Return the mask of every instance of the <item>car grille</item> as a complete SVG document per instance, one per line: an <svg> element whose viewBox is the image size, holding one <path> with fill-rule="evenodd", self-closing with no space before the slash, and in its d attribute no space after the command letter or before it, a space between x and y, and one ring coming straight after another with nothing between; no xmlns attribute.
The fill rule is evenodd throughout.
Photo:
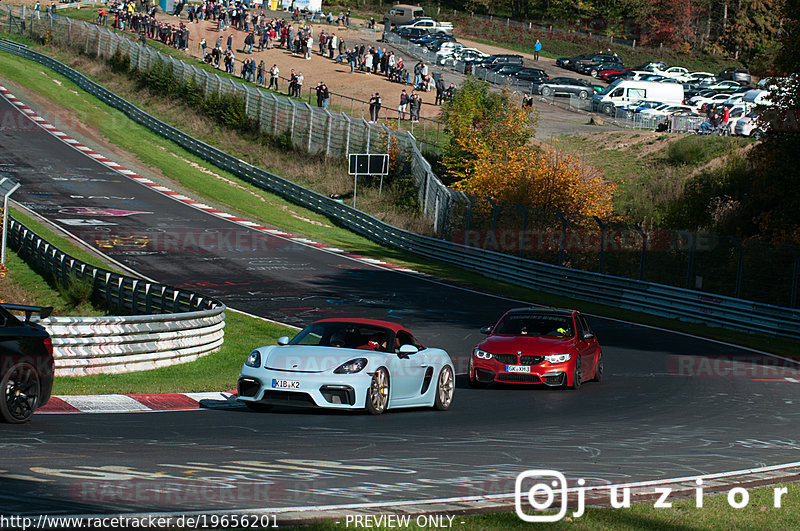
<svg viewBox="0 0 800 531"><path fill-rule="evenodd" d="M309 394L305 393L297 392L273 390L265 390L262 400L274 404L281 404L317 406L316 404Z"/></svg>
<svg viewBox="0 0 800 531"><path fill-rule="evenodd" d="M518 359L517 355L513 354L492 354L493 358L499 362L505 364L518 364Z"/></svg>
<svg viewBox="0 0 800 531"><path fill-rule="evenodd" d="M497 360L499 363L513 365L535 365L540 363L545 359L541 356L527 355L518 356L515 354L493 354L493 358Z"/></svg>
<svg viewBox="0 0 800 531"><path fill-rule="evenodd" d="M509 382L518 383L541 383L541 378L537 375L528 374L512 373L500 373L497 377L497 381Z"/></svg>

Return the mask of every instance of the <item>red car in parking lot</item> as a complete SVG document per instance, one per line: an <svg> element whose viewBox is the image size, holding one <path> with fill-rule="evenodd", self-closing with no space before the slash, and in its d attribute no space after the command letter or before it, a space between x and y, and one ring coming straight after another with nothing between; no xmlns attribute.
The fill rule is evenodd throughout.
<svg viewBox="0 0 800 531"><path fill-rule="evenodd" d="M578 311L535 308L520 308L507 311L494 326L484 327L481 332L488 334L487 338L476 346L470 358L469 369L469 384L473 387L483 387L493 382L504 383L540 384L578 389L582 383L588 380L601 382L603 374L603 360L601 347L584 317Z"/></svg>

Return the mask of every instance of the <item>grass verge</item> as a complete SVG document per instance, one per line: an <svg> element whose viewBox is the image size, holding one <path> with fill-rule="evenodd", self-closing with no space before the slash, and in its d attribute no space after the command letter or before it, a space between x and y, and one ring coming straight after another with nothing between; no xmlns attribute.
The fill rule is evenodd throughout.
<svg viewBox="0 0 800 531"><path fill-rule="evenodd" d="M75 113L96 128L114 144L134 156L145 165L160 169L160 173L191 190L201 190L200 199L218 204L224 203L226 208L251 219L269 224L277 224L283 229L373 257L382 259L481 290L534 304L578 308L587 313L600 315L672 329L787 355L797 355L795 343L753 335L727 331L633 312L520 288L410 254L383 247L334 225L332 221L246 184L218 169L208 165L170 142L133 123L117 111L81 91L67 80L40 66L6 54L0 54L0 70L5 78L10 78L23 87L52 102L58 101L64 109L73 108ZM58 393L77 392L123 392L126 388L145 392L136 385L129 387L126 381L135 375L122 375L115 378L102 378L102 383L73 384L68 388L57 387ZM233 334L229 328L226 345L233 335L249 338L249 345L236 347L237 365L254 344L266 344L279 334ZM190 378L188 382L168 381L155 384L163 391L181 391L195 388ZM226 388L231 377L226 375L217 385L219 390ZM100 382L101 378L92 377L84 382ZM189 369L184 365L179 372ZM151 381L151 375L143 378Z"/></svg>
<svg viewBox="0 0 800 531"><path fill-rule="evenodd" d="M615 509L611 508L587 508L585 514L578 518L571 517L571 512L561 521L547 524L547 529L564 530L585 530L624 531L640 529L652 531L682 531L716 529L760 530L767 529L800 529L800 506L794 502L800 497L800 484L782 484L771 487L748 489L749 503L741 509L733 509L728 501L727 492L717 495L705 494L702 508L695 507L695 499L671 500L672 508L656 509L651 503L632 503L630 508ZM536 524L524 523L513 511L470 516L454 515L453 528L466 531L491 529L524 530L535 528ZM316 531L347 529L347 522L342 518L340 523L322 522L299 528ZM776 508L774 502L774 488L784 488L789 489L782 499L782 507ZM409 529L429 529L417 524L415 517L411 517ZM373 529L390 529L379 525Z"/></svg>

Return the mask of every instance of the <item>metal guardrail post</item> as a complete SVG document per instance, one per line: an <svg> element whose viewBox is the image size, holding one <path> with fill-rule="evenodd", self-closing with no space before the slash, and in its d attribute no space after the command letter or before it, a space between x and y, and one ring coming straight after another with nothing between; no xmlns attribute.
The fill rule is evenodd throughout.
<svg viewBox="0 0 800 531"><path fill-rule="evenodd" d="M785 243L784 245L793 257L793 266L791 287L790 298L790 302L789 306L793 308L797 306L798 279L798 275L800 272L800 255L795 247Z"/></svg>

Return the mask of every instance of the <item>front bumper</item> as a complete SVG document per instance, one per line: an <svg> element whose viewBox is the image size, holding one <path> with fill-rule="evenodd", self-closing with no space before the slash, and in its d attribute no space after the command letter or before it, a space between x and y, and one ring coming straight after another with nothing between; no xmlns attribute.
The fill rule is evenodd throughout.
<svg viewBox="0 0 800 531"><path fill-rule="evenodd" d="M481 383L490 383L494 382L501 383L530 384L543 384L547 386L561 386L567 384L567 375L569 371L569 362L554 364L544 361L535 365L530 365L530 372L526 373L508 372L506 365L494 359L486 360L472 356L472 378Z"/></svg>
<svg viewBox="0 0 800 531"><path fill-rule="evenodd" d="M240 375L237 387L239 400L243 402L255 402L263 404L340 409L365 409L367 391L371 382L371 374L364 371L356 374L340 375L329 372L315 373L304 373L245 367ZM300 381L299 389L278 388L274 385L276 380Z"/></svg>

